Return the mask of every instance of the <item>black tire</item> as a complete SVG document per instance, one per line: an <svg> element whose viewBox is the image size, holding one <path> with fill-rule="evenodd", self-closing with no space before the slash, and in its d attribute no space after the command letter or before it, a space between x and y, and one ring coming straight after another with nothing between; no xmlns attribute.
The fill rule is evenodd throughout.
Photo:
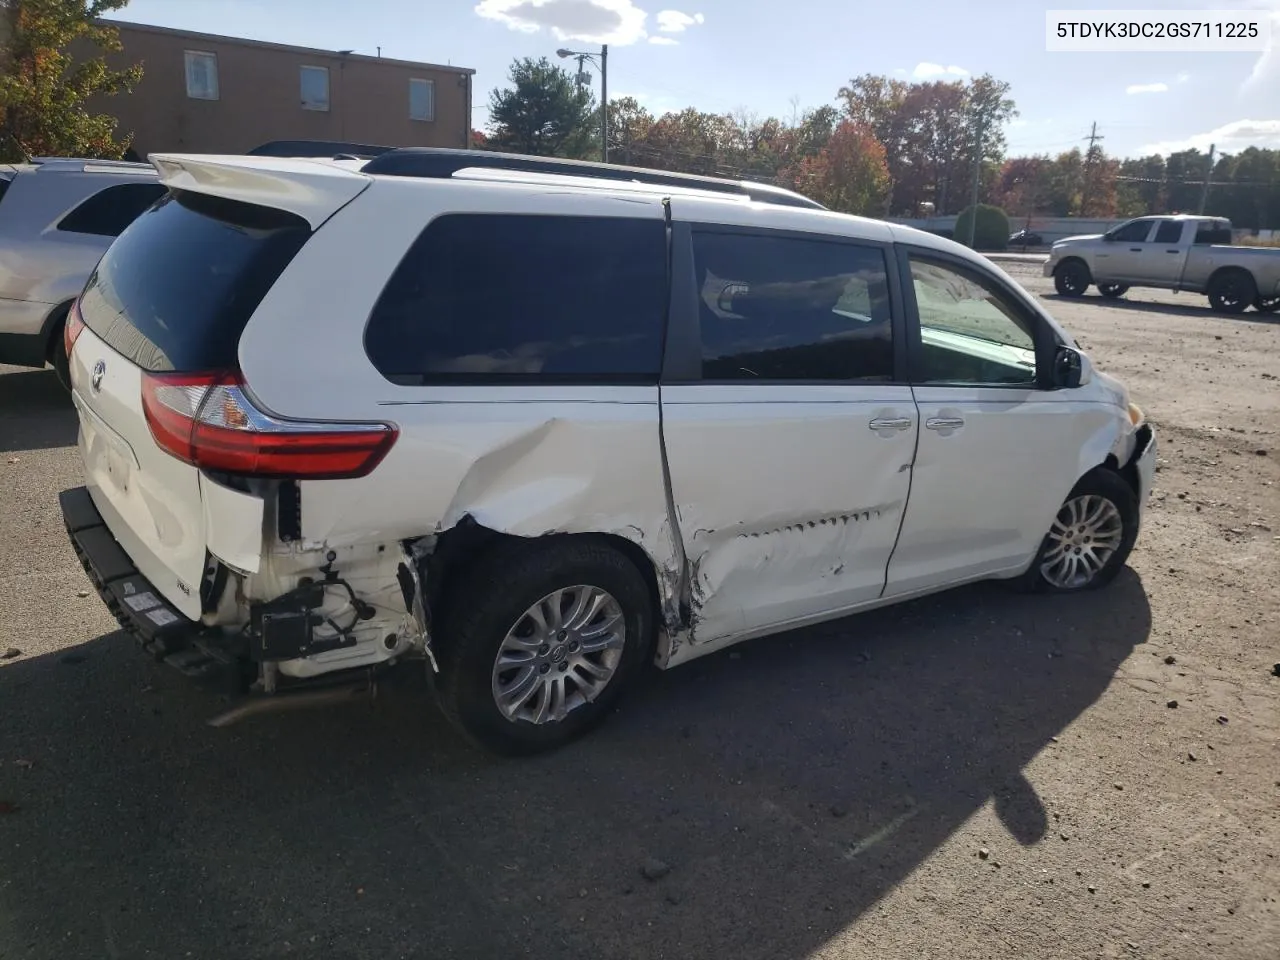
<svg viewBox="0 0 1280 960"><path fill-rule="evenodd" d="M1091 282L1091 276L1087 266L1081 260L1071 259L1062 262L1055 268L1054 275L1055 289L1060 296L1067 297L1078 297L1083 296Z"/></svg>
<svg viewBox="0 0 1280 960"><path fill-rule="evenodd" d="M1234 268L1220 271L1211 278L1207 292L1210 305L1215 312L1232 315L1242 313L1259 297L1254 279L1246 270Z"/></svg>
<svg viewBox="0 0 1280 960"><path fill-rule="evenodd" d="M1268 298L1258 296L1253 303L1255 310L1261 313L1271 313L1280 311L1280 297Z"/></svg>
<svg viewBox="0 0 1280 960"><path fill-rule="evenodd" d="M59 381L66 390L71 391L69 363L65 347L64 332L67 313L65 312L53 323L49 341L46 350L47 361L52 366Z"/></svg>
<svg viewBox="0 0 1280 960"><path fill-rule="evenodd" d="M1115 299L1124 295L1130 289L1127 285L1112 283L1099 283L1097 286L1099 293L1104 297L1111 299Z"/></svg>
<svg viewBox="0 0 1280 960"><path fill-rule="evenodd" d="M1122 525L1119 544L1106 562L1087 582L1066 586L1055 584L1045 577L1044 568L1046 557L1056 544L1052 532L1046 534L1033 562L1025 573L1011 582L1012 587L1023 592L1074 593L1102 587L1110 583L1125 565L1136 541L1139 527L1139 508L1137 494L1126 480L1112 470L1100 467L1089 472L1076 483L1055 519L1055 524L1062 519L1070 503L1077 498L1087 496L1101 497L1111 502L1118 511Z"/></svg>
<svg viewBox="0 0 1280 960"><path fill-rule="evenodd" d="M632 561L601 540L587 537L558 537L503 545L481 558L466 572L445 609L437 641L440 672L436 679L440 704L446 716L465 735L487 750L504 755L527 755L561 747L595 728L615 705L622 693L649 660L654 637L654 612L650 588ZM613 675L596 699L575 706L560 719L539 723L506 717L499 708L492 686L494 665L505 637L537 602L558 589L587 584L607 591L619 604L625 625L622 653Z"/></svg>

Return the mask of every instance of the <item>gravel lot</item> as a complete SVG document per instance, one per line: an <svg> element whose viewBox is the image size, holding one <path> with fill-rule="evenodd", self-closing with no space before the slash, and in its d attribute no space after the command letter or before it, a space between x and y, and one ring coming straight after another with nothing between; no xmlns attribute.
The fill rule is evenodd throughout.
<svg viewBox="0 0 1280 960"><path fill-rule="evenodd" d="M1280 678L1271 675L1280 653L1280 321L1252 313L1233 320L1208 314L1202 298L1137 291L1121 302L1057 300L1035 264L1005 264L1067 324L1103 368L1123 376L1158 427L1162 453L1151 512L1128 571L1108 591L1072 600L1023 598L990 584L758 642L647 680L608 727L565 752L531 761L497 762L463 747L412 688L385 691L376 705L262 717L222 731L204 725L218 704L140 655L89 590L60 526L55 493L78 482L73 411L49 373L0 369L0 648L22 651L0 662L0 957L7 958L549 957L918 958L1059 957L1276 958L1280 931Z"/></svg>

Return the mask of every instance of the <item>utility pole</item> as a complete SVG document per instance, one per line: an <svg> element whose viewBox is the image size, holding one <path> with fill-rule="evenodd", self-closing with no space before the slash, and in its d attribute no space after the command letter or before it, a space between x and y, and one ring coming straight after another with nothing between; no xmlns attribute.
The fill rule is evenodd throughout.
<svg viewBox="0 0 1280 960"><path fill-rule="evenodd" d="M1200 215L1204 215L1206 208L1214 164L1214 159L1216 144L1211 144L1208 156L1208 161L1197 212Z"/></svg>
<svg viewBox="0 0 1280 960"><path fill-rule="evenodd" d="M608 120L608 108L609 104L607 92L607 59L608 49L607 45L602 45L601 54L602 100L602 159L604 163L609 163L609 150L608 137L609 133Z"/></svg>
<svg viewBox="0 0 1280 960"><path fill-rule="evenodd" d="M1089 140L1089 147L1085 157L1084 168L1084 181L1082 190L1080 216L1087 216L1089 194L1092 181L1090 174L1091 168L1094 158L1094 151L1096 142L1106 138L1097 134L1097 126L1096 121L1092 124L1090 136L1081 139Z"/></svg>
<svg viewBox="0 0 1280 960"><path fill-rule="evenodd" d="M976 133L974 148L974 165L972 181L972 189L971 206L972 212L969 227L967 244L972 250L975 242L977 211L981 166L983 158L983 151L982 147L985 123L985 118L980 114L977 119Z"/></svg>

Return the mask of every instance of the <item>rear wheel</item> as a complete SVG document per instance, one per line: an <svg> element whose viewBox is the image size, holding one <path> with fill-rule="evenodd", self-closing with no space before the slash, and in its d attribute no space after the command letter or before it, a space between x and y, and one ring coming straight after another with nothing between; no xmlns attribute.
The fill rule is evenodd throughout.
<svg viewBox="0 0 1280 960"><path fill-rule="evenodd" d="M1130 288L1126 285L1114 283L1100 283L1098 286L1099 293L1106 298L1114 299L1123 296Z"/></svg>
<svg viewBox="0 0 1280 960"><path fill-rule="evenodd" d="M1266 298L1260 296L1254 300L1254 308L1259 312L1268 313L1280 311L1280 297Z"/></svg>
<svg viewBox="0 0 1280 960"><path fill-rule="evenodd" d="M1215 274L1209 284L1207 292L1210 305L1214 311L1227 314L1240 314L1257 299L1257 290L1253 278L1247 271L1240 269L1228 269Z"/></svg>
<svg viewBox="0 0 1280 960"><path fill-rule="evenodd" d="M1138 497L1127 481L1111 470L1098 468L1085 475L1076 485L1058 512L1031 566L1014 584L1024 590L1069 593L1101 587L1112 581L1126 562L1136 540L1139 523Z"/></svg>
<svg viewBox="0 0 1280 960"><path fill-rule="evenodd" d="M584 538L556 538L519 543L496 550L476 563L445 611L440 639L440 674L437 680L442 707L450 720L472 739L491 751L508 755L537 753L564 745L599 725L648 658L654 627L650 591L638 568L627 558L601 541Z"/></svg>
<svg viewBox="0 0 1280 960"><path fill-rule="evenodd" d="M1065 261L1054 270L1054 280L1055 288L1058 294L1065 297L1079 297L1085 293L1091 281L1089 270L1082 261L1072 259Z"/></svg>

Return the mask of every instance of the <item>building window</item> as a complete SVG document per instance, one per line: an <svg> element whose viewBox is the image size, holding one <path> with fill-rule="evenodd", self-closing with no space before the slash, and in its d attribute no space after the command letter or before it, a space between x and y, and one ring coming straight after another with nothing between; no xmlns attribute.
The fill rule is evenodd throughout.
<svg viewBox="0 0 1280 960"><path fill-rule="evenodd" d="M185 71L187 96L192 99L219 100L218 68L216 54L197 51L185 51Z"/></svg>
<svg viewBox="0 0 1280 960"><path fill-rule="evenodd" d="M414 78L409 80L409 92L410 116L412 120L425 121L434 121L434 81L432 80Z"/></svg>
<svg viewBox="0 0 1280 960"><path fill-rule="evenodd" d="M300 78L301 102L304 110L328 111L330 107L329 82L329 71L327 67L301 66Z"/></svg>

